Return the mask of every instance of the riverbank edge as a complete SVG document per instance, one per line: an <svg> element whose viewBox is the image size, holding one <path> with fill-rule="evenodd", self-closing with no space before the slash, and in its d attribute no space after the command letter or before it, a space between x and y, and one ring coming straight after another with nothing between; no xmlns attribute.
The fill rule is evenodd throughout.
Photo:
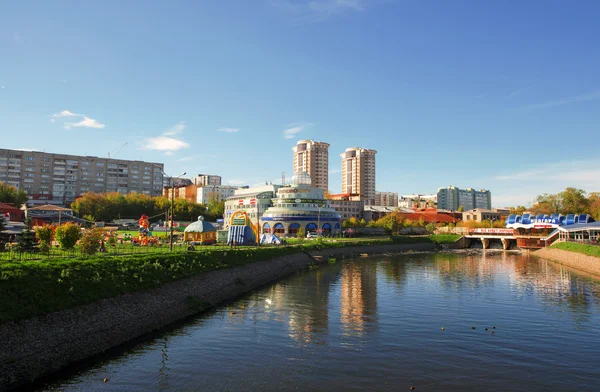
<svg viewBox="0 0 600 392"><path fill-rule="evenodd" d="M44 376L55 372L71 364L91 357L212 307L307 267L315 262L315 257L321 256L326 263L329 257L346 257L367 253L371 255L405 252L409 250L424 251L439 249L435 243L417 243L413 244L391 244L348 247L296 253L232 268L212 271L166 284L158 288L126 294L85 305L15 322L0 325L0 360L0 391L16 388Z"/></svg>
<svg viewBox="0 0 600 392"><path fill-rule="evenodd" d="M600 279L600 258L598 257L587 255L581 253L563 250L550 247L546 247L535 251L531 253L533 256L549 260L592 275Z"/></svg>

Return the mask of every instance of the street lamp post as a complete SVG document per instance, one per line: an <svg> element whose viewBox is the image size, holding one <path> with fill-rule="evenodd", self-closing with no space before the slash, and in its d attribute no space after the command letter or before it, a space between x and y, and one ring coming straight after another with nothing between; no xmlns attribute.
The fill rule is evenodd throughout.
<svg viewBox="0 0 600 392"><path fill-rule="evenodd" d="M325 205L317 205L318 211L318 219L317 232L317 236L320 237L322 231L320 225L320 213L321 209L325 207Z"/></svg>
<svg viewBox="0 0 600 392"><path fill-rule="evenodd" d="M170 251L173 251L173 233L174 211L174 180L186 175L186 171L180 175L176 177L174 177L170 176L163 171L161 166L153 164L154 167L158 167L163 175L163 176L170 177L171 179L171 205L170 232L170 237L169 241L170 245Z"/></svg>
<svg viewBox="0 0 600 392"><path fill-rule="evenodd" d="M170 230L170 250L172 253L173 249L173 234L174 228L173 230L174 218L174 179L179 178L187 174L185 172L179 176L175 178L171 176L171 209ZM163 171L163 175L167 175L164 173Z"/></svg>

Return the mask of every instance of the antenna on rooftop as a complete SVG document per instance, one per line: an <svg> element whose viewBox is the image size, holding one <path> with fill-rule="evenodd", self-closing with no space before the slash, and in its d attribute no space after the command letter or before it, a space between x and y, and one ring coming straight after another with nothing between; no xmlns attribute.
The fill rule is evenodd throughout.
<svg viewBox="0 0 600 392"><path fill-rule="evenodd" d="M124 144L113 153L113 155L117 155L125 146L129 142L125 142ZM108 154L108 157L110 160L111 156L110 151Z"/></svg>
<svg viewBox="0 0 600 392"><path fill-rule="evenodd" d="M285 185L285 172L282 172L282 186Z"/></svg>

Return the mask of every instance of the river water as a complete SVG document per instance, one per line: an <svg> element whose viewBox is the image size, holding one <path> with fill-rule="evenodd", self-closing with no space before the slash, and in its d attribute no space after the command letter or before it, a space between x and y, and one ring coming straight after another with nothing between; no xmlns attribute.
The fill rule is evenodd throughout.
<svg viewBox="0 0 600 392"><path fill-rule="evenodd" d="M307 390L340 391L356 390L407 391L414 385L416 391L507 391L600 391L600 283L549 262L514 253L472 251L461 253L414 253L400 256L350 259L301 272L258 290L145 341L116 352L47 381L40 391L238 391Z"/></svg>

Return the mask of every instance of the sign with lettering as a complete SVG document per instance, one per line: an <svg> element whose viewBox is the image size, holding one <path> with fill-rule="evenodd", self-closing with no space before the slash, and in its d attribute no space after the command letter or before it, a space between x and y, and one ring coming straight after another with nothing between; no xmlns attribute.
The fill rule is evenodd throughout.
<svg viewBox="0 0 600 392"><path fill-rule="evenodd" d="M281 189L277 192L281 194L296 193L310 193L310 189L304 189L292 188L290 189Z"/></svg>
<svg viewBox="0 0 600 392"><path fill-rule="evenodd" d="M471 233L476 234L504 234L511 235L514 233L513 229L493 228L474 228L476 229L471 229Z"/></svg>

